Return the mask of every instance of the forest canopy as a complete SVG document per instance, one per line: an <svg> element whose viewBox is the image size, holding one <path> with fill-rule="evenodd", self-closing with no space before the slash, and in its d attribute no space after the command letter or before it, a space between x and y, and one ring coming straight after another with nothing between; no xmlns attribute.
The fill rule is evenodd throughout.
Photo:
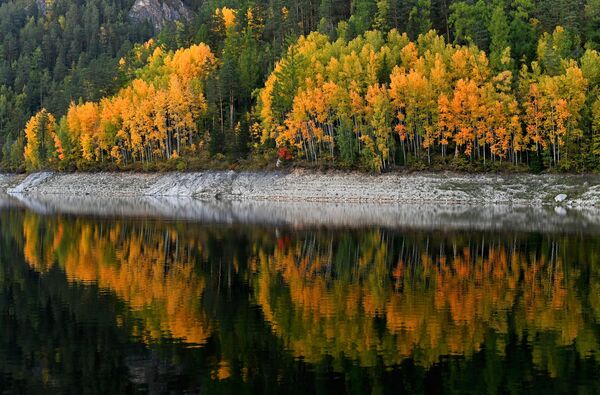
<svg viewBox="0 0 600 395"><path fill-rule="evenodd" d="M256 4L243 0L227 2L184 2L194 15L189 19L169 22L158 32L148 23L132 22L127 14L133 2L112 0L46 1L43 11L35 0L16 0L0 2L0 139L2 167L10 170L118 168L266 166L291 160L309 165L345 167L381 171L401 166L459 169L514 169L584 171L597 170L600 151L600 103L597 92L600 81L600 2L591 0L574 3L563 0L497 0L493 1L391 0L324 0L317 2L279 0Z"/></svg>
<svg viewBox="0 0 600 395"><path fill-rule="evenodd" d="M494 66L485 53L473 45L467 46L449 44L433 31L419 36L415 42L393 30L386 34L372 30L350 41L338 39L333 43L323 34L314 33L299 40L276 66L260 95L259 108L265 132L263 139L274 138L279 145L292 147L301 156L312 160L341 161L341 165L354 166L359 162L369 169L380 171L392 165L413 162L433 163L434 156L443 161L447 157L480 161L524 163L541 156L545 165L571 170L597 155L598 131L585 118L586 111L594 119L598 118L597 84L594 71L600 68L600 53L587 49L579 61L550 53L566 32L558 26L553 33L542 36L538 45L538 60L522 66L516 79L511 67L510 47L505 48L498 64Z"/></svg>

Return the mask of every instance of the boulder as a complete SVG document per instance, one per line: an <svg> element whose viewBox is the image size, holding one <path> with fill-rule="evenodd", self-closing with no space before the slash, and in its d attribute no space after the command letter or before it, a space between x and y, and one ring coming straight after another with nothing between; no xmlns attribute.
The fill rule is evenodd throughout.
<svg viewBox="0 0 600 395"><path fill-rule="evenodd" d="M554 198L555 202L559 203L563 202L567 199L567 195L565 194L559 194Z"/></svg>

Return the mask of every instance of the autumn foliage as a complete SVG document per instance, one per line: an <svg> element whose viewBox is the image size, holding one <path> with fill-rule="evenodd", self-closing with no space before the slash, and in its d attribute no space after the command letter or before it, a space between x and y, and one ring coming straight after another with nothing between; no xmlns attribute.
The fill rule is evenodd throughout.
<svg viewBox="0 0 600 395"><path fill-rule="evenodd" d="M57 126L53 117L43 110L31 119L29 130L44 121L52 131L59 130L53 143L47 143L47 147L55 153L55 160L77 164L100 162L112 162L119 164L165 160L178 155L183 151L194 151L205 143L200 121L207 107L203 89L205 80L215 65L215 58L208 46L201 44L173 52L166 52L151 40L136 50L137 61L146 64L140 69L134 70L137 77L114 97L103 98L100 102L71 103L66 115ZM34 153L37 140L31 138L29 132L25 151L33 166L37 164ZM121 67L127 67L124 59Z"/></svg>
<svg viewBox="0 0 600 395"><path fill-rule="evenodd" d="M170 159L204 157L210 146L216 152L225 147L231 152L244 153L250 146L261 154L275 146L271 153L274 162L283 148L288 158L347 167L360 167L378 172L395 166L410 165L455 168L463 163L490 165L539 166L563 170L580 170L593 167L600 152L600 106L597 98L600 87L600 54L590 48L577 61L556 50L556 45L566 40L564 30L558 26L552 34L546 33L539 40L536 60L515 71L508 46L492 65L485 52L474 46L451 44L432 30L413 41L393 29L386 33L369 31L351 40L341 37L334 41L324 34L315 32L299 38L275 64L262 89L256 92L257 105L246 118L245 137L240 137L241 123L236 121L235 86L224 82L234 77L235 61L226 57L218 59L204 43L173 51L166 51L152 40L135 48L131 57L120 62L120 67L133 79L114 96L95 102L71 103L66 115L58 122L43 109L27 125L25 153L28 168L35 169L51 165L61 168L85 168L89 165L110 163L116 166L165 161ZM223 6L214 15L231 47L253 34L252 19L248 19L246 27L238 26L236 11ZM212 93L220 98L210 111L207 96L209 81L222 80Z"/></svg>
<svg viewBox="0 0 600 395"><path fill-rule="evenodd" d="M579 63L571 59L559 59L561 66L555 74L543 69L541 63L533 62L530 70L526 65L518 76L509 68L510 48L506 48L499 70L492 67L486 54L475 47L449 44L433 31L421 36L414 43L405 35L392 30L386 35L373 30L350 41L339 39L333 43L321 33L313 33L298 40L276 66L260 94L259 107L265 139L274 138L279 146L286 146L296 150L298 156L313 161L338 161L351 167L359 163L370 169L380 171L394 164L424 163L431 164L434 158L463 158L468 161L527 163L534 156L543 155L548 166L567 168L572 165L568 157L590 149L585 144L582 122L587 98L596 95L580 63L587 61L590 71L599 69L598 52L589 50ZM559 26L553 35L545 35L539 42L540 58L553 39L559 40L563 30Z"/></svg>
<svg viewBox="0 0 600 395"><path fill-rule="evenodd" d="M27 142L24 153L24 157L27 169L32 170L38 170L43 167L47 159L55 156L58 158L64 157L61 143L55 131L56 123L54 116L44 109L42 109L28 121L25 130L25 135Z"/></svg>

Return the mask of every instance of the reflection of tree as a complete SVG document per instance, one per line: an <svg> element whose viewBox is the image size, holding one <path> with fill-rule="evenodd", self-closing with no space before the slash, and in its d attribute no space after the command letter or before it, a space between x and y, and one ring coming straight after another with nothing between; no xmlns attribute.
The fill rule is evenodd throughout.
<svg viewBox="0 0 600 395"><path fill-rule="evenodd" d="M50 269L54 263L53 254L62 239L63 231L62 226L58 226L53 234L44 233L43 221L39 216L30 213L24 216L23 223L23 237L26 242L24 246L24 256L28 263L37 271L44 272ZM46 240L49 236L52 239Z"/></svg>
<svg viewBox="0 0 600 395"><path fill-rule="evenodd" d="M597 334L591 321L583 316L584 296L578 289L597 289L598 275L589 278L590 284L578 287L585 279L581 269L565 262L584 246L556 238L538 244L528 244L525 238L508 240L500 237L490 239L453 236L412 239L377 230L354 236L310 235L279 244L273 254L261 253L256 256L255 293L267 319L296 356L316 363L326 354L336 357L343 355L359 361L364 366L375 366L378 355L382 355L386 365L398 364L409 357L428 367L445 355L472 355L480 350L491 330L496 335L495 352L502 354L511 331L521 338L530 339L536 364L555 372L552 355L558 347L576 344L582 356L599 351ZM592 250L582 257L594 268L598 259ZM278 286L282 280L287 287Z"/></svg>
<svg viewBox="0 0 600 395"><path fill-rule="evenodd" d="M315 378L305 367L298 385L297 363L280 345L263 321L260 312L249 302L245 266L245 253L251 250L249 241L230 231L185 224L147 221L112 221L64 217L47 217L19 211L0 212L0 356L0 388L7 393L95 393L107 394L128 393L138 390L151 393L219 393L264 392L266 387L281 392L293 385L302 393L307 392ZM210 327L211 335L206 347L190 347L189 338L158 341L148 335L168 321L169 301L154 301L146 306L145 298L124 300L137 291L157 296L162 293L134 284L117 297L116 287L99 288L102 271L118 275L121 265L136 267L135 258L143 261L158 244L158 235L166 235L166 269L156 268L157 275L148 276L148 265L143 265L139 278L157 281L161 274L165 276L166 286L148 283L159 289L188 285L192 289L200 283L202 301L195 292L174 290L172 294L199 309L201 302L221 322ZM72 272L67 280L65 268L68 256L73 258ZM186 262L195 263L193 271L177 267ZM53 244L59 229L63 232L58 245ZM26 264L23 253L27 248L30 253ZM253 232L254 241L259 239L259 232ZM130 245L140 254L134 254L128 249ZM82 263L83 258L99 262ZM164 266L165 259L155 264ZM33 262L45 264L36 267Z"/></svg>
<svg viewBox="0 0 600 395"><path fill-rule="evenodd" d="M556 377L572 377L577 372L565 360L587 361L586 357L598 352L599 287L600 275L596 249L589 247L589 241L578 236L491 234L419 233L372 230L334 232L324 231L270 232L256 228L209 227L176 222L100 220L64 217L38 217L27 212L5 228L12 232L10 245L19 246L30 266L46 278L63 270L73 287L94 283L125 301L134 319L125 317L127 329L162 351L171 353L166 337L175 337L187 343L206 344L201 354L176 351L168 358L187 368L193 377L197 356L202 355L211 382L259 382L266 373L271 378L294 377L296 367L293 355L319 369L343 372L348 380L379 380L381 367L418 364L415 375L434 372L433 365L455 366L458 372L485 357L489 376L500 366L511 371L509 359L520 353L527 366L510 380L516 382L541 369ZM350 377L349 364L365 368ZM461 375L464 382L480 379ZM255 302L261 310L251 308Z"/></svg>
<svg viewBox="0 0 600 395"><path fill-rule="evenodd" d="M20 215L2 215L0 223L0 323L0 387L4 393L102 393L111 394L132 392L134 388L128 381L127 361L120 345L127 343L131 329L130 320L125 319L122 326L115 326L115 317L128 314L122 303L112 295L101 293L94 287L68 286L61 272L49 269L43 279L23 263L23 251L38 263L44 263L39 258L46 254L42 240L47 240L38 217L28 217L25 222L39 225L31 226L25 234L31 241L25 250L20 226L24 218ZM133 355L143 355L143 347L131 345L126 350ZM37 244L33 242L37 238Z"/></svg>
<svg viewBox="0 0 600 395"><path fill-rule="evenodd" d="M80 220L66 222L60 219L53 221L43 218L43 227L39 216L28 214L23 222L25 260L36 270L45 272L56 262L65 272L71 282L96 283L100 288L112 290L129 305L136 315L143 319L143 335L149 336L149 340L158 340L165 333L190 343L204 344L211 331L206 315L202 312L200 304L205 286L203 278L196 272L194 263L200 251L191 239L182 240L173 227L156 227L143 223L130 225ZM41 248L40 236L52 241Z"/></svg>

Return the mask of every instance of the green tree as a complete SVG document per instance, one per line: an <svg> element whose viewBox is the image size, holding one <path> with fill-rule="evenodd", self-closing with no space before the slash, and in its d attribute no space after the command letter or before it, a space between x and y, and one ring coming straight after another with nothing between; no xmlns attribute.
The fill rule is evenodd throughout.
<svg viewBox="0 0 600 395"><path fill-rule="evenodd" d="M497 6L493 11L489 26L490 40L490 62L493 68L497 70L501 70L506 69L506 62L502 61L503 54L505 49L510 46L509 39L510 29L503 6Z"/></svg>
<svg viewBox="0 0 600 395"><path fill-rule="evenodd" d="M450 23L454 30L454 41L460 44L471 43L476 45L480 48L486 50L489 45L489 33L488 29L490 17L490 6L483 0L479 0L473 4L463 1L455 2L450 6L451 12L450 19Z"/></svg>
<svg viewBox="0 0 600 395"><path fill-rule="evenodd" d="M584 32L586 39L586 45L592 48L596 49L600 49L600 0L587 0L585 7L585 28Z"/></svg>
<svg viewBox="0 0 600 395"><path fill-rule="evenodd" d="M533 0L513 0L511 6L510 41L512 53L516 60L520 62L524 59L530 61L534 59L535 55L536 38L537 36L535 28L530 21L531 13L534 8Z"/></svg>
<svg viewBox="0 0 600 395"><path fill-rule="evenodd" d="M432 28L431 15L431 9L432 7L431 0L416 0L408 15L407 32L412 39L416 39L419 35L427 33Z"/></svg>
<svg viewBox="0 0 600 395"><path fill-rule="evenodd" d="M372 28L374 17L377 13L378 5L374 0L352 0L351 10L352 14L349 20L350 27L354 35L359 35ZM386 0L380 0L383 2L380 6L384 9L389 3L384 4Z"/></svg>

